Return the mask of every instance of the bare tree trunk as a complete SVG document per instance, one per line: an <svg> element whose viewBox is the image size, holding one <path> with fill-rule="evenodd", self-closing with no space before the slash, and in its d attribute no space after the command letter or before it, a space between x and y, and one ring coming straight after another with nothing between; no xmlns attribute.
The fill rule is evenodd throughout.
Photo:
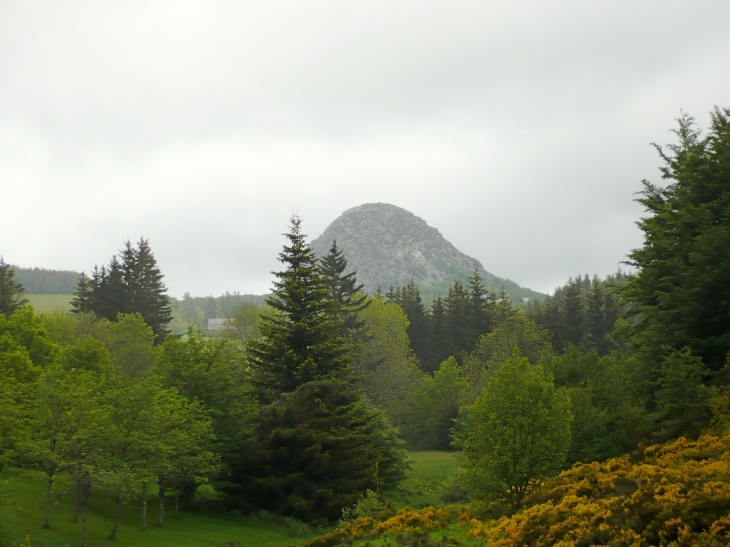
<svg viewBox="0 0 730 547"><path fill-rule="evenodd" d="M142 521L141 530L145 532L147 531L147 483L143 483L142 488Z"/></svg>
<svg viewBox="0 0 730 547"><path fill-rule="evenodd" d="M86 506L84 506L83 509L83 517L82 522L83 520L82 529L82 534L81 547L86 547L87 537L87 524L88 510Z"/></svg>
<svg viewBox="0 0 730 547"><path fill-rule="evenodd" d="M175 493L174 497L175 503L175 509L174 518L176 519L180 519L179 505L179 501L180 493L179 489L175 489Z"/></svg>
<svg viewBox="0 0 730 547"><path fill-rule="evenodd" d="M165 488L164 479L161 477L159 477L158 482L159 486L158 495L158 516L156 526L163 526L164 511L165 493Z"/></svg>
<svg viewBox="0 0 730 547"><path fill-rule="evenodd" d="M113 527L112 531L109 536L109 539L115 539L119 524L120 520L122 499L122 495L121 488L117 487L115 490L115 509Z"/></svg>
<svg viewBox="0 0 730 547"><path fill-rule="evenodd" d="M52 492L53 480L52 476L48 476L47 486L46 501L45 514L44 519L43 528L50 528L50 513L53 501L53 496Z"/></svg>

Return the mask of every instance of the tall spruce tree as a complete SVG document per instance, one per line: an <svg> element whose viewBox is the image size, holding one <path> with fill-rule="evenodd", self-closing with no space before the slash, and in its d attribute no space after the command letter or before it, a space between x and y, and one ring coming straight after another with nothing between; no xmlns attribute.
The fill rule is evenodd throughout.
<svg viewBox="0 0 730 547"><path fill-rule="evenodd" d="M248 341L248 352L252 386L262 403L259 436L263 451L261 467L245 489L249 499L265 509L310 521L334 520L340 517L342 506L353 504L366 489L375 489L387 476L396 481L403 466L403 459L392 431L388 432L382 416L372 408L356 386L350 365L354 357L352 341L341 336L342 322L334 320L327 282L301 229L302 218L296 216L291 219L290 231L285 235L288 241L278 258L286 268L276 273L275 292L266 302L277 312L275 316L262 318L260 329L263 337Z"/></svg>
<svg viewBox="0 0 730 547"><path fill-rule="evenodd" d="M28 302L22 295L24 291L22 284L15 282L14 277L15 271L11 269L10 265L5 263L3 258L0 254L0 314L9 317L17 309L21 307Z"/></svg>
<svg viewBox="0 0 730 547"><path fill-rule="evenodd" d="M270 403L284 393L291 393L305 383L325 378L344 378L349 374L353 348L351 342L340 335L341 324L334 320L331 313L332 305L326 279L321 272L314 251L306 244L305 237L301 230L302 219L295 215L291 220L290 232L285 234L289 242L279 255L279 261L285 265L285 269L274 273L278 279L274 284L274 294L267 299L267 304L277 311L276 315L263 317L260 328L262 335L260 339L251 341L248 347L249 357L253 373L252 380L262 403Z"/></svg>
<svg viewBox="0 0 730 547"><path fill-rule="evenodd" d="M157 344L161 342L169 332L167 326L172 319L171 310L166 292L167 288L162 281L163 277L156 260L150 248L148 239L140 238L136 249L132 249L128 241L123 256L124 281L127 287L128 300L126 304L128 313L139 313L153 330Z"/></svg>
<svg viewBox="0 0 730 547"><path fill-rule="evenodd" d="M356 271L345 273L348 264L343 252L337 246L336 240L333 241L328 254L320 259L320 267L326 280L333 306L332 311L335 321L343 323L342 334L346 336L351 335L357 338L363 327L364 321L358 319L358 313L367 307L370 303L363 291L364 284L357 285Z"/></svg>

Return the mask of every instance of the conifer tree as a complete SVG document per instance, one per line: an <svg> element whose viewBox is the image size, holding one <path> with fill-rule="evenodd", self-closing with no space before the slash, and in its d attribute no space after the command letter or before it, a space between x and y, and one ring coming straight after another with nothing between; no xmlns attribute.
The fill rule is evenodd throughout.
<svg viewBox="0 0 730 547"><path fill-rule="evenodd" d="M115 254L107 267L95 267L90 278L82 274L75 291L72 306L72 313L93 313L99 317L115 322L119 313L131 314L139 313L154 332L156 343L160 343L169 332L166 328L172 318L165 285L161 282L163 277L149 246L148 240L141 238L135 249L128 240L121 254L121 263Z"/></svg>
<svg viewBox="0 0 730 547"><path fill-rule="evenodd" d="M578 346L583 340L583 326L584 316L583 305L581 297L581 291L576 282L572 282L566 288L564 292L561 308L562 321L561 338L561 350L569 343Z"/></svg>
<svg viewBox="0 0 730 547"><path fill-rule="evenodd" d="M21 307L27 303L27 299L22 297L24 290L22 284L15 282L14 277L15 272L10 267L10 265L5 263L2 256L0 256L0 313L7 318L17 309Z"/></svg>
<svg viewBox="0 0 730 547"><path fill-rule="evenodd" d="M730 146L730 108L716 108L711 114L710 130L704 135L695 127L694 119L685 114L678 120L679 125L675 132L680 142L666 149L656 146L665 164L661 170L667 186L659 186L646 181L639 201L648 213L638 224L644 235L644 244L629 255L639 273L630 279L625 289L626 300L635 304L637 348L646 355L646 363L657 363L666 345L678 350L688 345L712 372L721 369L730 348L730 330L727 325L730 314Z"/></svg>
<svg viewBox="0 0 730 547"><path fill-rule="evenodd" d="M130 243L126 242L123 267L128 296L126 313L140 313L145 321L152 329L155 334L157 344L170 332L166 328L172 319L169 299L166 294L167 289L162 280L163 276L151 251L148 240L140 238L136 249L131 249Z"/></svg>
<svg viewBox="0 0 730 547"><path fill-rule="evenodd" d="M491 325L491 316L493 309L496 304L496 295L493 291L487 291L483 283L483 278L476 266L474 270L470 276L467 284L468 290L469 313L470 319L470 329L475 335L474 339L468 344L472 347L479 335L489 332Z"/></svg>
<svg viewBox="0 0 730 547"><path fill-rule="evenodd" d="M336 240L334 240L328 254L320 259L320 266L327 283L333 305L333 314L335 321L343 323L342 335L355 335L362 330L364 322L358 319L357 313L367 307L370 303L363 291L364 284L357 284L355 271L344 274L347 269L347 261L343 253L337 246Z"/></svg>
<svg viewBox="0 0 730 547"><path fill-rule="evenodd" d="M471 330L469 295L462 284L458 281L453 282L444 301L448 350L448 354L456 357L460 357L462 353L471 349L470 342L477 338Z"/></svg>
<svg viewBox="0 0 730 547"><path fill-rule="evenodd" d="M274 316L263 317L260 328L263 338L251 341L248 347L253 375L252 380L262 403L270 403L281 394L292 392L305 383L325 378L344 378L349 374L353 348L351 342L339 335L341 325L333 320L331 313L332 306L326 280L321 273L314 251L306 244L305 237L301 230L302 219L296 216L291 219L291 230L285 235L289 242L278 256L285 269L275 273L279 280L274 283L274 294L267 299L267 304L279 313Z"/></svg>
<svg viewBox="0 0 730 547"><path fill-rule="evenodd" d="M302 218L294 216L287 237L288 243L278 257L286 269L276 273L275 292L266 302L277 311L276 316L263 318L260 327L262 337L248 342L248 351L252 385L262 404L260 434L263 466L249 484L249 498L263 508L310 521L333 520L340 517L342 507L353 504L366 489L375 489L384 476L390 476L404 462L393 437L384 443L383 417L369 406L361 391L355 385L351 365L354 355L352 341L341 336L342 323L334 320L327 282L301 229Z"/></svg>
<svg viewBox="0 0 730 547"><path fill-rule="evenodd" d="M422 367L426 372L433 373L439 368L439 364L445 360L450 355L447 343L445 308L443 300L441 296L437 296L432 304L429 325L429 349L427 359L422 363Z"/></svg>

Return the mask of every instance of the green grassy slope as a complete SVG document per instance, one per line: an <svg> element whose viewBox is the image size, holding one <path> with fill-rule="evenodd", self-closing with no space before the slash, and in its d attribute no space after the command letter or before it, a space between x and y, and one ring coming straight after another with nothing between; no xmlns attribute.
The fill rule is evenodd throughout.
<svg viewBox="0 0 730 547"><path fill-rule="evenodd" d="M164 526L159 528L154 525L157 514L156 497L150 496L148 503L148 531L140 531L141 511L139 499L125 506L115 545L134 547L192 546L248 547L269 546L273 547L295 545L311 535L310 531L296 525L288 526L270 523L258 517L244 517L220 510L216 511L211 508L181 511L181 519L167 518ZM44 484L41 473L27 471L16 471L0 482L0 546L25 545L25 538L29 535L33 547L59 547L80 545L81 522L70 522L73 508L73 492L68 492L51 514L51 530L42 529ZM111 497L104 491L93 491L90 504L88 547L110 546L108 536L112 527L113 506ZM167 516L172 517L170 501Z"/></svg>
<svg viewBox="0 0 730 547"><path fill-rule="evenodd" d="M173 519L171 499L166 510L165 526L161 528L154 526L157 515L156 495L151 494L148 500L148 531L140 531L141 517L140 500L134 500L124 506L122 518L115 545L121 546L160 547L167 546L274 547L294 545L321 532L292 521L288 525L255 516L242 516L202 504L194 510L188 509L181 512L182 519ZM34 547L59 547L79 545L81 537L81 522L71 522L74 494L68 491L51 513L51 530L42 528L45 485L42 473L26 470L8 470L0 475L0 547L25 545L25 537L29 536ZM399 489L386 494L400 507L407 505L421 507L439 503L438 493L441 485L456 462L456 454L451 452L421 451L407 454L412 463L408 476ZM113 506L111 496L106 492L98 489L92 492L88 524L88 547L109 546L108 536L112 527Z"/></svg>
<svg viewBox="0 0 730 547"><path fill-rule="evenodd" d="M44 293L40 294L36 293L24 293L23 297L27 299L34 309L35 313L46 313L53 312L58 310L69 311L71 307L70 303L73 296L72 294L58 294Z"/></svg>

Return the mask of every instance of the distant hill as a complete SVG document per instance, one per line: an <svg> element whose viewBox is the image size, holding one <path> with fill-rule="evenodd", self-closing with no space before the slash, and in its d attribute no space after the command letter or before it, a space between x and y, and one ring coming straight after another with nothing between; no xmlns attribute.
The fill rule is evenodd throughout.
<svg viewBox="0 0 730 547"><path fill-rule="evenodd" d="M326 255L334 239L343 251L351 269L356 270L358 280L369 294L374 294L379 286L384 293L391 286L405 286L411 278L419 285L423 299L429 301L437 295L444 295L454 280L465 282L476 266L484 278L485 286L498 290L503 285L513 300L521 302L523 298L542 299L544 295L486 271L480 261L461 252L445 239L437 229L428 225L426 221L399 207L383 203L371 203L349 209L329 225L321 236L311 241L311 246L319 257Z"/></svg>
<svg viewBox="0 0 730 547"><path fill-rule="evenodd" d="M51 293L58 294L71 294L76 287L81 274L77 272L73 271L52 270L41 268L24 268L12 265L11 266L15 273L14 280L23 285L26 293L33 294Z"/></svg>

